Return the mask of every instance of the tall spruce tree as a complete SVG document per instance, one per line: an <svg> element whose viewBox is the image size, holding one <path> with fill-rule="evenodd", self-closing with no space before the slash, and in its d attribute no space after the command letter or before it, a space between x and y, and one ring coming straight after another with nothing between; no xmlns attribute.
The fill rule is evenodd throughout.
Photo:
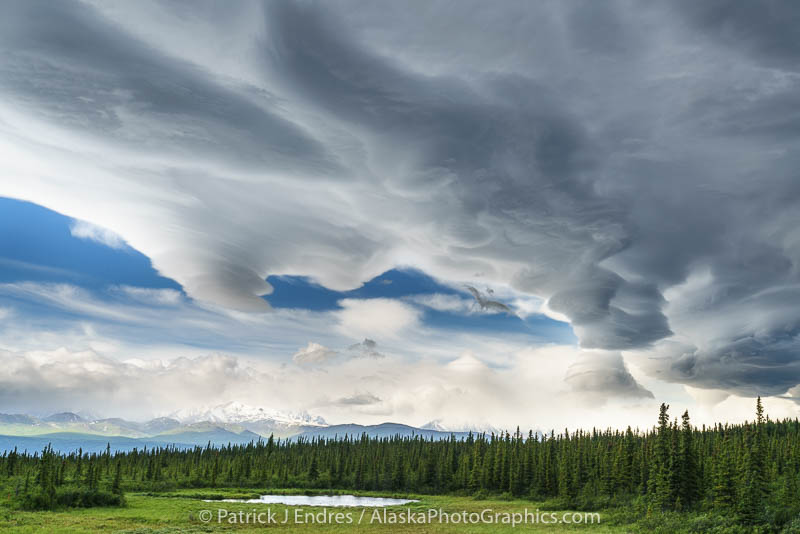
<svg viewBox="0 0 800 534"><path fill-rule="evenodd" d="M765 454L766 442L764 434L765 421L763 407L760 396L758 396L756 406L756 419L753 425L748 427L740 472L739 513L743 523L752 525L758 522L763 512L763 501L766 491L766 469Z"/></svg>
<svg viewBox="0 0 800 534"><path fill-rule="evenodd" d="M679 482L678 495L684 507L692 507L698 502L700 495L700 478L699 474L697 453L694 446L693 439L693 430L690 423L689 413L687 409L682 416L682 420L678 461Z"/></svg>
<svg viewBox="0 0 800 534"><path fill-rule="evenodd" d="M673 462L673 430L670 424L668 412L669 406L663 403L660 407L656 443L656 447L653 468L654 475L653 500L656 506L661 509L671 509L674 505L674 488L673 483L674 479Z"/></svg>
<svg viewBox="0 0 800 534"><path fill-rule="evenodd" d="M712 490L714 507L721 510L727 510L732 509L736 501L736 473L733 455L733 446L731 440L730 432L725 432L721 442L718 438L714 453L715 463L713 475L713 486Z"/></svg>

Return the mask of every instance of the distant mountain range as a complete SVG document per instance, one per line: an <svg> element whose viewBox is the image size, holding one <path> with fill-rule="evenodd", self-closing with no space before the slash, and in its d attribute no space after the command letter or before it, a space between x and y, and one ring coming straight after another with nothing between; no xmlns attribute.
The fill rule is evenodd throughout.
<svg viewBox="0 0 800 534"><path fill-rule="evenodd" d="M89 418L70 412L63 412L40 418L23 414L0 414L0 435L33 436L63 432L136 438L149 438L160 435L205 432L217 428L237 434L246 431L262 436L289 437L317 428L328 426L324 419L304 413L286 413L266 410L232 402L214 407L174 412L167 417L161 417L144 422L131 421L120 418Z"/></svg>
<svg viewBox="0 0 800 534"><path fill-rule="evenodd" d="M59 432L34 436L20 436L0 435L0 452L16 448L20 450L39 451L49 444L56 451L68 453L81 449L88 453L105 451L108 446L114 451L129 451L135 448L139 449L171 446L179 448L191 448L195 446L205 446L209 443L217 446L230 444L244 444L264 438L247 430L238 434L219 428L208 431L179 433L171 435L160 435L149 438L133 438L122 436L106 436L102 435L71 432Z"/></svg>
<svg viewBox="0 0 800 534"><path fill-rule="evenodd" d="M363 434L373 437L420 436L426 439L446 439L453 435L459 438L467 437L467 431L451 432L437 424L420 428L394 423L364 426L355 424L329 425L324 419L304 413L286 413L266 410L232 402L214 407L174 412L168 417L161 417L144 422L138 422L117 418L93 419L70 412L63 412L40 418L24 414L0 414L0 451L14 449L39 450L48 444L61 451L70 452L82 447L85 452L100 452L110 445L113 450L129 450L171 445L178 447L206 446L209 442L214 445L243 444L270 437L298 439L359 437Z"/></svg>

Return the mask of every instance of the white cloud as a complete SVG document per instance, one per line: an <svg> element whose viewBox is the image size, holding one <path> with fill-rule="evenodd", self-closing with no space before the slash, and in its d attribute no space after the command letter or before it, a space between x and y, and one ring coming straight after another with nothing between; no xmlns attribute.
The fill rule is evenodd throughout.
<svg viewBox="0 0 800 534"><path fill-rule="evenodd" d="M542 301L538 312L554 320L562 322L569 323L570 322L568 317L562 313L552 310L549 306L547 300Z"/></svg>
<svg viewBox="0 0 800 534"><path fill-rule="evenodd" d="M314 342L309 342L305 347L298 350L292 357L295 362L301 364L319 364L326 363L338 356L338 352Z"/></svg>
<svg viewBox="0 0 800 534"><path fill-rule="evenodd" d="M24 412L71 411L85 410L133 418L152 415L170 405L200 402L209 395L224 397L235 393L238 382L250 383L255 375L253 370L243 365L235 358L224 356L210 356L192 359L178 358L162 362L152 361L145 365L108 358L93 351L72 352L62 348L54 351L37 351L19 354L0 351L0 361L3 367L0 371L0 396L4 409Z"/></svg>
<svg viewBox="0 0 800 534"><path fill-rule="evenodd" d="M535 298L516 297L511 303L511 307L517 316L524 319L532 315L540 314L547 315L543 310L544 303L541 299ZM553 318L552 316L548 315L548 317ZM563 317L558 320L563 320Z"/></svg>
<svg viewBox="0 0 800 534"><path fill-rule="evenodd" d="M420 327L420 312L413 307L399 300L379 298L371 299L344 299L338 302L343 309L334 313L339 322L339 328L344 334L353 338L377 338L381 340L395 337L407 330Z"/></svg>
<svg viewBox="0 0 800 534"><path fill-rule="evenodd" d="M293 361L301 365L311 365L320 366L332 363L337 360L340 364L343 359L364 358L386 358L384 354L378 351L376 341L366 338L361 342L353 344L342 350L334 350L314 342L310 342L304 347L298 350L292 357Z"/></svg>
<svg viewBox="0 0 800 534"><path fill-rule="evenodd" d="M109 229L101 227L85 221L79 220L74 220L70 226L70 232L73 237L94 241L114 249L124 249L126 244L123 238Z"/></svg>
<svg viewBox="0 0 800 534"><path fill-rule="evenodd" d="M565 380L578 393L588 397L590 401L596 405L602 405L608 398L621 397L655 398L652 392L641 386L632 375L625 364L620 353L605 351L582 351L575 362L569 367Z"/></svg>
<svg viewBox="0 0 800 534"><path fill-rule="evenodd" d="M6 258L0 258L0 266L7 267L14 269L29 271L51 275L64 276L73 278L77 276L77 273L66 269L62 269L23 261Z"/></svg>
<svg viewBox="0 0 800 534"><path fill-rule="evenodd" d="M476 308L474 299L470 299L451 294L434 293L428 294L414 295L405 299L411 302L437 311L462 314L466 315Z"/></svg>
<svg viewBox="0 0 800 534"><path fill-rule="evenodd" d="M318 367L287 366L280 362L226 355L178 356L149 360L112 358L92 350L76 351L65 350L16 352L0 351L0 403L5 411L19 412L92 411L100 415L143 419L194 407L239 402L279 411L307 411L334 423L375 424L389 420L418 426L437 419L443 426L462 427L470 423L513 430L518 424L524 429L627 427L649 428L654 424L660 399L607 397L604 411L587 405L562 378L580 355L575 347L553 346L534 348L516 347L504 366L489 365L480 354L493 350L489 345L475 351L464 348L465 338L451 337L450 348L457 356L441 362L394 357L384 358L344 358L334 366ZM753 399L731 398L711 408L685 395L667 398L674 415L688 408L695 424L752 419ZM800 409L793 401L771 398L765 402L771 417L797 416ZM322 350L312 342L306 349Z"/></svg>
<svg viewBox="0 0 800 534"><path fill-rule="evenodd" d="M696 388L689 386L684 386L684 388L688 394L692 396L699 404L712 407L726 400L731 395L727 392L722 390Z"/></svg>
<svg viewBox="0 0 800 534"><path fill-rule="evenodd" d="M447 369L457 373L482 375L484 376L490 372L489 367L483 362L478 359L475 355L468 351L445 365Z"/></svg>
<svg viewBox="0 0 800 534"><path fill-rule="evenodd" d="M98 317L108 320L117 320L132 323L141 322L144 318L136 315L132 309L118 306L94 298L89 291L70 284L52 283L20 282L14 283L0 284L0 295L7 295L17 298L22 298L39 302L64 310L82 313L91 316Z"/></svg>
<svg viewBox="0 0 800 534"><path fill-rule="evenodd" d="M551 357L555 357L563 368L565 349L557 347L553 353L522 350L507 369L492 369L473 354L466 353L448 362L412 361L397 358L378 360L368 358L344 359L335 367L302 369L277 363L220 355L152 360L117 360L92 351L73 352L65 349L19 353L0 352L0 401L7 411L90 410L108 415L142 418L193 406L238 401L280 410L308 410L336 422L376 423L386 419L419 425L443 416L461 420L491 420L502 425L543 423L557 418L546 412L544 398L557 394L564 386L553 382L548 374L533 372L533 362L552 366ZM312 342L304 353L325 350Z"/></svg>
<svg viewBox="0 0 800 534"><path fill-rule="evenodd" d="M178 304L182 301L182 295L179 291L172 289L160 289L137 287L124 285L117 288L120 292L131 299L141 303L151 305L174 306Z"/></svg>

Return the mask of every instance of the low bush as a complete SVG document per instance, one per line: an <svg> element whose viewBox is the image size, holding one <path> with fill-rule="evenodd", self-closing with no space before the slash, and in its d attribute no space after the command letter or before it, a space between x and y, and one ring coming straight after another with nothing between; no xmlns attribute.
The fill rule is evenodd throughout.
<svg viewBox="0 0 800 534"><path fill-rule="evenodd" d="M22 500L21 507L27 510L50 510L62 508L85 508L109 506L125 506L125 496L107 491L72 488L59 488L54 494L39 492L26 495Z"/></svg>

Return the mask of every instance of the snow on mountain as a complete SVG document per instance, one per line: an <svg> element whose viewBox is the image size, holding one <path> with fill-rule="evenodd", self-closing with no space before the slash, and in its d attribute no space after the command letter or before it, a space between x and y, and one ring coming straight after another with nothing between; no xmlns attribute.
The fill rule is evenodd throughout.
<svg viewBox="0 0 800 534"><path fill-rule="evenodd" d="M427 423L420 428L428 430L432 430L442 432L461 432L485 433L489 434L493 433L497 434L501 432L499 428L486 423L482 423L478 424L460 421L450 421L446 422L441 419L436 419Z"/></svg>
<svg viewBox="0 0 800 534"><path fill-rule="evenodd" d="M277 425L286 426L303 426L324 427L329 425L322 417L311 415L307 412L284 412L251 406L240 402L234 401L211 407L198 407L180 410L169 415L171 417L185 423L192 423L206 421L221 423L251 423L267 421Z"/></svg>

